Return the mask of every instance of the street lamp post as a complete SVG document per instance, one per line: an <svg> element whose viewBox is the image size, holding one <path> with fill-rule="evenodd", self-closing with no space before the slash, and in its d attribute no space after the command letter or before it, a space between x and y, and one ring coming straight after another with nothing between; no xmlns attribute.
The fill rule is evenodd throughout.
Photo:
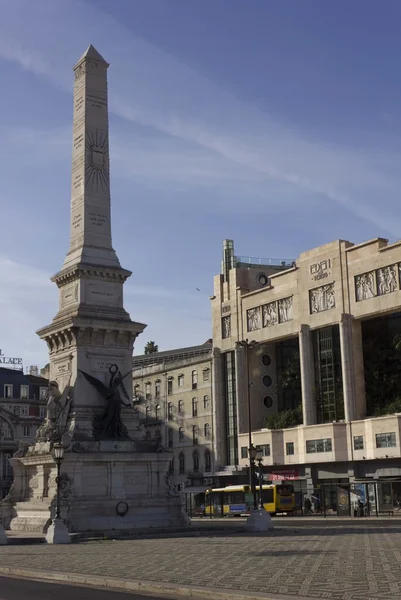
<svg viewBox="0 0 401 600"><path fill-rule="evenodd" d="M256 461L258 462L259 474L259 481L260 503L260 508L264 508L263 497L263 475L262 471L263 457L263 453L262 449L259 445L257 448L256 455Z"/></svg>
<svg viewBox="0 0 401 600"><path fill-rule="evenodd" d="M251 490L253 497L253 510L258 510L257 497L256 487L255 482L255 461L257 453L257 449L251 444L248 450L249 458L250 462L251 484Z"/></svg>
<svg viewBox="0 0 401 600"><path fill-rule="evenodd" d="M265 511L264 507L258 508L256 487L255 482L255 461L257 458L257 449L252 443L252 424L251 401L250 388L252 384L250 380L250 358L249 354L250 349L256 345L255 341L249 342L247 339L242 341L237 342L237 345L246 349L247 379L247 396L248 418L249 442L248 450L250 467L250 479L251 489L253 496L253 508L247 522L247 526L250 531L268 531L273 529L273 527L270 515Z"/></svg>
<svg viewBox="0 0 401 600"><path fill-rule="evenodd" d="M56 484L56 508L55 519L60 519L60 509L61 511L60 502L61 480L60 474L61 476L61 464L64 457L64 446L60 443L56 443L54 446L54 457L56 464L57 469Z"/></svg>
<svg viewBox="0 0 401 600"><path fill-rule="evenodd" d="M61 464L64 458L64 445L60 442L55 442L53 448L53 457L56 464L56 508L55 517L48 529L46 536L46 542L50 544L65 544L70 543L70 538L68 530L61 516Z"/></svg>
<svg viewBox="0 0 401 600"><path fill-rule="evenodd" d="M246 349L246 356L247 378L247 397L248 419L249 440L248 449L248 454L252 446L252 430L251 407L251 398L250 389L252 385L250 378L250 362L249 351L256 345L256 341L249 341L247 339L237 342L237 346L242 347ZM254 475L250 459L250 483L252 488L252 479Z"/></svg>

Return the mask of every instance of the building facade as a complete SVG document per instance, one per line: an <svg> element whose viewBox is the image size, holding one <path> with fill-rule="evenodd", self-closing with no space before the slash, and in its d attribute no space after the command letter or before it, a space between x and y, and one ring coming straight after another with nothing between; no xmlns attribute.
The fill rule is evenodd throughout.
<svg viewBox="0 0 401 600"><path fill-rule="evenodd" d="M214 353L216 357L213 373L215 404L216 462L242 473L248 464L247 452L250 428L253 443L263 446L266 477L272 479L294 479L305 493L311 493L320 485L401 478L400 420L397 396L396 374L401 366L398 355L401 336L401 241L390 245L387 240L379 238L358 245L339 240L303 253L296 261L284 261L275 273L269 261L250 261L248 265L235 257L233 243L225 241L221 274L215 277L212 310ZM284 414L293 419L298 415L300 420L291 428L267 427L276 417ZM386 346L391 346L391 358L385 356ZM248 392L251 409L249 425Z"/></svg>
<svg viewBox="0 0 401 600"><path fill-rule="evenodd" d="M214 411L212 389L212 343L209 341L202 345L133 357L133 392L135 409L140 413L140 420L144 427L144 434L147 439L159 439L162 445L169 449L172 455L170 474L173 485L178 489L190 492L201 491L213 483L215 438L213 424Z"/></svg>
<svg viewBox="0 0 401 600"><path fill-rule="evenodd" d="M20 442L29 444L34 442L37 429L45 419L48 387L48 379L23 373L23 371L5 368L0 368L0 500L6 496L11 486L13 475L9 460L18 449Z"/></svg>

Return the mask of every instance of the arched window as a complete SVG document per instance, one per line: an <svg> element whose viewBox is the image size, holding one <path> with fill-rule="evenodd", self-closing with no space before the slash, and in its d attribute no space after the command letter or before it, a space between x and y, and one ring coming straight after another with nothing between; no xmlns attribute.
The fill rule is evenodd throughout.
<svg viewBox="0 0 401 600"><path fill-rule="evenodd" d="M168 405L168 420L172 420L173 418L173 406L172 402L169 402Z"/></svg>
<svg viewBox="0 0 401 600"><path fill-rule="evenodd" d="M208 423L207 422L204 426L204 436L206 439L210 439L210 424Z"/></svg>
<svg viewBox="0 0 401 600"><path fill-rule="evenodd" d="M181 474L185 473L185 456L183 452L180 452L179 457L179 473Z"/></svg>
<svg viewBox="0 0 401 600"><path fill-rule="evenodd" d="M183 374L179 374L177 379L178 387L183 387L184 385L184 376Z"/></svg>
<svg viewBox="0 0 401 600"><path fill-rule="evenodd" d="M159 379L155 381L155 398L159 398L160 397L161 387L161 383Z"/></svg>
<svg viewBox="0 0 401 600"><path fill-rule="evenodd" d="M151 382L149 381L148 380L145 384L145 390L146 398L149 399L151 395Z"/></svg>
<svg viewBox="0 0 401 600"><path fill-rule="evenodd" d="M199 433L198 426L194 425L196 426L193 426L193 444L196 445L198 444Z"/></svg>
<svg viewBox="0 0 401 600"><path fill-rule="evenodd" d="M178 413L183 416L184 414L184 402L183 400L179 400L178 405Z"/></svg>
<svg viewBox="0 0 401 600"><path fill-rule="evenodd" d="M192 372L192 389L197 389L197 372L198 371L194 370Z"/></svg>
<svg viewBox="0 0 401 600"><path fill-rule="evenodd" d="M155 407L155 415L157 420L160 419L160 404L157 404Z"/></svg>
<svg viewBox="0 0 401 600"><path fill-rule="evenodd" d="M205 368L204 370L203 368L203 381L209 381L210 374L210 370L209 368Z"/></svg>
<svg viewBox="0 0 401 600"><path fill-rule="evenodd" d="M184 441L184 429L185 428L181 427L179 429L179 440L180 442Z"/></svg>
<svg viewBox="0 0 401 600"><path fill-rule="evenodd" d="M149 418L150 408L149 406L146 406L145 411L145 421L148 421Z"/></svg>
<svg viewBox="0 0 401 600"><path fill-rule="evenodd" d="M140 388L139 384L136 384L134 387L134 397L137 398L139 397L139 388Z"/></svg>
<svg viewBox="0 0 401 600"><path fill-rule="evenodd" d="M198 403L196 398L193 398L192 401L192 415L193 417L197 417L198 413Z"/></svg>
<svg viewBox="0 0 401 600"><path fill-rule="evenodd" d="M211 472L211 454L209 450L207 449L206 449L204 454L205 466L205 472Z"/></svg>
<svg viewBox="0 0 401 600"><path fill-rule="evenodd" d="M207 410L210 408L210 399L208 395L205 395L203 401L204 399L204 409Z"/></svg>
<svg viewBox="0 0 401 600"><path fill-rule="evenodd" d="M199 455L198 451L194 451L193 454L193 472L195 473L199 472Z"/></svg>

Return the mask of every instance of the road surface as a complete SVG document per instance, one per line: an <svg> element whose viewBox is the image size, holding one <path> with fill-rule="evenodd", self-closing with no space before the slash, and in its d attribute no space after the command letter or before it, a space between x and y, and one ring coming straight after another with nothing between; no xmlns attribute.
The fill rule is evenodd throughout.
<svg viewBox="0 0 401 600"><path fill-rule="evenodd" d="M75 600L166 600L166 597L162 598L160 596L146 595L141 595L123 592L97 589L88 587L83 587L40 582L23 579L0 577L0 600L71 600L72 597Z"/></svg>

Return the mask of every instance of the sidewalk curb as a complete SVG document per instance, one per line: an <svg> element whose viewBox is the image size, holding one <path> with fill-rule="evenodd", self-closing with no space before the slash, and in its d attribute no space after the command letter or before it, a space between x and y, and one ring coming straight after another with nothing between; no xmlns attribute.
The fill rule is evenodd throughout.
<svg viewBox="0 0 401 600"><path fill-rule="evenodd" d="M224 590L220 588L180 585L165 583L157 583L145 581L96 576L75 573L45 572L29 569L5 567L0 567L0 575L16 578L21 577L27 579L44 581L50 583L70 584L115 590L148 594L157 594L172 598L211 600L311 600L305 597L281 595L274 595L255 592L249 592L245 590Z"/></svg>

